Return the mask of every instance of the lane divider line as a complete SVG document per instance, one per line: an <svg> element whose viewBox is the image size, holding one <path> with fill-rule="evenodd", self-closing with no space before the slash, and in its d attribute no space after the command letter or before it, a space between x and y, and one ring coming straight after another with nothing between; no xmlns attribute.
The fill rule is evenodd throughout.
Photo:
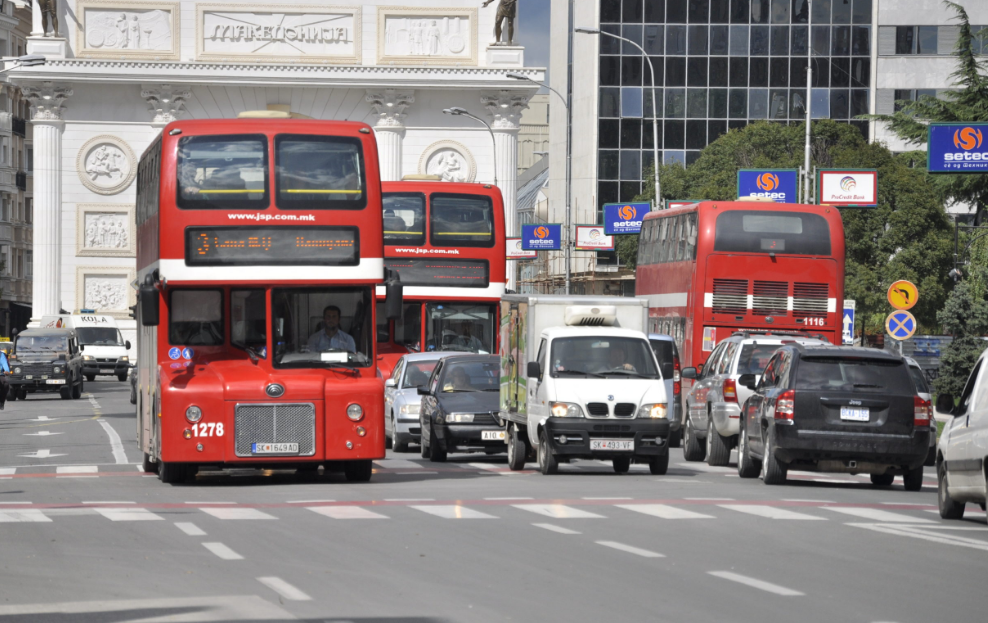
<svg viewBox="0 0 988 623"><path fill-rule="evenodd" d="M647 558L665 558L663 554L658 553L613 541L595 541L596 544L611 548L617 550Z"/></svg>
<svg viewBox="0 0 988 623"><path fill-rule="evenodd" d="M175 522L175 526L189 536L205 536L206 532L194 524L190 522Z"/></svg>
<svg viewBox="0 0 988 623"><path fill-rule="evenodd" d="M805 595L804 593L778 585L746 576L727 571L709 571L708 574L726 580L735 582L781 596L801 596Z"/></svg>
<svg viewBox="0 0 988 623"><path fill-rule="evenodd" d="M129 464L123 445L121 437L106 420L101 418L97 420L106 433L109 438L113 457L116 464Z"/></svg>
<svg viewBox="0 0 988 623"><path fill-rule="evenodd" d="M541 528L561 534L568 535L577 535L582 534L581 532L569 529L551 524L545 523L534 523L531 525Z"/></svg>
<svg viewBox="0 0 988 623"><path fill-rule="evenodd" d="M288 600L295 601L308 601L313 599L309 595L281 579L273 576L255 578L261 583L277 593L282 597Z"/></svg>
<svg viewBox="0 0 988 623"><path fill-rule="evenodd" d="M219 542L203 542L202 545L208 550L221 559L226 560L241 560L245 558L240 555L224 544Z"/></svg>

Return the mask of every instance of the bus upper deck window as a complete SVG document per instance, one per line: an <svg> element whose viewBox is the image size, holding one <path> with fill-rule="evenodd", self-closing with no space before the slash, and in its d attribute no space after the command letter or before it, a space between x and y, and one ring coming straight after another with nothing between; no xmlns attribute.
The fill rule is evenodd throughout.
<svg viewBox="0 0 988 623"><path fill-rule="evenodd" d="M490 247L494 245L494 217L493 202L489 197L477 195L435 193L430 196L430 241L433 246L459 246Z"/></svg>
<svg viewBox="0 0 988 623"><path fill-rule="evenodd" d="M277 206L282 209L362 209L367 205L366 186L362 146L359 139L347 137L308 135L278 135L276 139L276 188Z"/></svg>
<svg viewBox="0 0 988 623"><path fill-rule="evenodd" d="M184 136L179 142L177 164L177 204L181 209L266 209L268 204L267 141L264 136L252 135Z"/></svg>
<svg viewBox="0 0 988 623"><path fill-rule="evenodd" d="M425 240L425 196L421 193L385 193L383 197L384 236L385 244L422 245Z"/></svg>

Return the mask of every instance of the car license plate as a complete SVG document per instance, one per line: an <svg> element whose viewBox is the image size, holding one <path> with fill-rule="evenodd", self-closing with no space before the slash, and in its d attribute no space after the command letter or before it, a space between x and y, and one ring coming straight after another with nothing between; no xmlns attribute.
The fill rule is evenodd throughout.
<svg viewBox="0 0 988 623"><path fill-rule="evenodd" d="M50 379L46 381L46 384L51 384L55 385L60 384L65 384L66 381L63 379Z"/></svg>
<svg viewBox="0 0 988 623"><path fill-rule="evenodd" d="M505 431L501 430L486 430L482 432L482 440L486 441L489 440L505 440Z"/></svg>
<svg viewBox="0 0 988 623"><path fill-rule="evenodd" d="M299 454L299 443L252 443L252 454Z"/></svg>
<svg viewBox="0 0 988 623"><path fill-rule="evenodd" d="M634 440L624 440L592 439L590 442L590 449L593 450L620 451L634 451Z"/></svg>
<svg viewBox="0 0 988 623"><path fill-rule="evenodd" d="M857 421L866 422L870 420L870 413L868 408L861 408L841 407L841 419L847 421Z"/></svg>

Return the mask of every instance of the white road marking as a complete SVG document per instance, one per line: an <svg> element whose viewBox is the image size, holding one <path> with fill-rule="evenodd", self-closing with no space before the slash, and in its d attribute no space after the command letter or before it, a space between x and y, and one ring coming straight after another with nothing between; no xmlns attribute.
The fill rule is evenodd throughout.
<svg viewBox="0 0 988 623"><path fill-rule="evenodd" d="M604 518L604 516L563 505L557 504L515 504L514 507L523 510L559 519L580 518Z"/></svg>
<svg viewBox="0 0 988 623"><path fill-rule="evenodd" d="M185 504L190 505L232 505L237 504L236 502L228 501L186 501Z"/></svg>
<svg viewBox="0 0 988 623"><path fill-rule="evenodd" d="M37 421L41 422L46 421L51 421L49 417L47 416L42 415L38 417L27 421Z"/></svg>
<svg viewBox="0 0 988 623"><path fill-rule="evenodd" d="M242 560L243 557L222 543L216 542L203 542L202 545L208 550L223 560Z"/></svg>
<svg viewBox="0 0 988 623"><path fill-rule="evenodd" d="M136 502L130 501L82 501L81 504L92 505L109 505L136 504Z"/></svg>
<svg viewBox="0 0 988 623"><path fill-rule="evenodd" d="M531 525L538 527L558 533L568 535L577 535L582 533L580 532L551 524L543 523L534 523Z"/></svg>
<svg viewBox="0 0 988 623"><path fill-rule="evenodd" d="M648 558L663 558L666 557L662 554L643 549L613 541L596 541L597 544L640 556Z"/></svg>
<svg viewBox="0 0 988 623"><path fill-rule="evenodd" d="M335 500L329 499L321 499L317 500L302 500L288 501L285 503L294 504L319 503L330 503L335 502Z"/></svg>
<svg viewBox="0 0 988 623"><path fill-rule="evenodd" d="M93 465L83 466L75 465L77 466L60 466L56 468L56 474L94 474L98 473L98 466Z"/></svg>
<svg viewBox="0 0 988 623"><path fill-rule="evenodd" d="M723 508L770 519L789 520L826 520L826 518L795 512L782 508L763 505L755 505L723 504L718 506Z"/></svg>
<svg viewBox="0 0 988 623"><path fill-rule="evenodd" d="M583 497L582 500L599 500L597 501L614 500L618 501L625 500L631 500L634 498L628 497Z"/></svg>
<svg viewBox="0 0 988 623"><path fill-rule="evenodd" d="M117 464L127 464L128 462L121 438L120 436L107 421L101 418L97 420L106 433L109 438L113 457Z"/></svg>
<svg viewBox="0 0 988 623"><path fill-rule="evenodd" d="M937 505L929 504L920 504L908 502L904 502L898 501L900 502L880 502L880 504L887 505L901 505L905 504L905 505L922 507L937 508Z"/></svg>
<svg viewBox="0 0 988 623"><path fill-rule="evenodd" d="M734 501L734 498L714 497L686 497L685 500L698 501Z"/></svg>
<svg viewBox="0 0 988 623"><path fill-rule="evenodd" d="M32 504L32 502L28 501L0 501L0 507L7 505L23 505Z"/></svg>
<svg viewBox="0 0 988 623"><path fill-rule="evenodd" d="M937 534L930 531L934 527L928 526L923 527L899 524L895 525L859 523L848 523L846 525L888 534L925 540L939 544L959 546L982 551L988 551L988 541L977 539L972 539L946 534Z"/></svg>
<svg viewBox="0 0 988 623"><path fill-rule="evenodd" d="M16 472L16 468L0 468L0 476L13 476Z"/></svg>
<svg viewBox="0 0 988 623"><path fill-rule="evenodd" d="M710 466L703 463L678 463L674 465L677 467L694 471L709 473L731 473L736 471L736 468L717 466Z"/></svg>
<svg viewBox="0 0 988 623"><path fill-rule="evenodd" d="M259 577L257 580L280 595L282 597L288 600L297 601L307 601L312 599L311 597L299 589L289 584L280 578L271 576L273 577Z"/></svg>
<svg viewBox="0 0 988 623"><path fill-rule="evenodd" d="M466 464L477 469L484 470L500 470L505 468L505 465L492 464L475 462Z"/></svg>
<svg viewBox="0 0 988 623"><path fill-rule="evenodd" d="M522 500L531 500L535 498L529 497L512 496L510 497L485 497L484 500L491 501L499 501Z"/></svg>
<svg viewBox="0 0 988 623"><path fill-rule="evenodd" d="M39 510L35 509L5 509L0 511L0 523L21 522L39 523L44 522L51 522L52 520Z"/></svg>
<svg viewBox="0 0 988 623"><path fill-rule="evenodd" d="M374 512L358 506L328 506L324 507L305 507L311 511L335 519L386 519L389 517Z"/></svg>
<svg viewBox="0 0 988 623"><path fill-rule="evenodd" d="M189 522L176 522L175 526L185 533L186 535L193 536L205 536L206 532L194 524Z"/></svg>
<svg viewBox="0 0 988 623"><path fill-rule="evenodd" d="M826 503L836 503L836 502L829 500L805 499L799 499L783 498L782 501L793 502L819 503L823 504Z"/></svg>
<svg viewBox="0 0 988 623"><path fill-rule="evenodd" d="M923 523L928 524L937 522L928 519L895 513L879 509L842 507L823 507L828 510L865 519L882 523Z"/></svg>
<svg viewBox="0 0 988 623"><path fill-rule="evenodd" d="M99 514L113 521L144 521L163 520L164 518L149 511L143 508L123 508L119 509L105 508L98 508L94 510Z"/></svg>
<svg viewBox="0 0 988 623"><path fill-rule="evenodd" d="M495 516L458 505L412 505L411 508L439 517L449 519L498 519Z"/></svg>
<svg viewBox="0 0 988 623"><path fill-rule="evenodd" d="M742 584L768 592L783 596L802 596L804 593L764 581L727 571L711 571L707 574L717 577Z"/></svg>
<svg viewBox="0 0 988 623"><path fill-rule="evenodd" d="M29 433L23 435L25 436L49 436L63 434L62 432L54 432L45 430L39 432L33 433Z"/></svg>
<svg viewBox="0 0 988 623"><path fill-rule="evenodd" d="M699 513L672 506L660 504L628 504L626 505L616 505L617 507L648 515L666 519L693 519L714 518L713 516Z"/></svg>
<svg viewBox="0 0 988 623"><path fill-rule="evenodd" d="M436 500L433 498L387 498L383 501L390 502L429 502Z"/></svg>
<svg viewBox="0 0 988 623"><path fill-rule="evenodd" d="M50 449L40 449L33 453L23 454L17 455L25 458L46 458L62 456L66 456L66 454L52 454Z"/></svg>
<svg viewBox="0 0 988 623"><path fill-rule="evenodd" d="M386 469L423 469L423 465L413 461L401 459L384 459L382 460L372 461L380 467Z"/></svg>
<svg viewBox="0 0 988 623"><path fill-rule="evenodd" d="M213 508L204 507L199 509L200 510L219 519L226 520L266 520L277 519L276 517L253 508L231 508L227 507Z"/></svg>

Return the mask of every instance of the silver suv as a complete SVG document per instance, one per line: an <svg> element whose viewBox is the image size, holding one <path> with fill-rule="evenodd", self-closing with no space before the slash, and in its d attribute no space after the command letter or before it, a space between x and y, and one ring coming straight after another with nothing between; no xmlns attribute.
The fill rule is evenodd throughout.
<svg viewBox="0 0 988 623"><path fill-rule="evenodd" d="M731 450L737 445L741 408L752 392L738 380L743 375L752 375L757 379L774 352L784 344L824 345L829 344L825 339L800 335L745 332L736 332L716 346L701 370L689 367L682 370L682 378L695 379L691 390L685 395L686 420L683 427L684 458L688 461L702 461L705 457L708 465L728 465Z"/></svg>

